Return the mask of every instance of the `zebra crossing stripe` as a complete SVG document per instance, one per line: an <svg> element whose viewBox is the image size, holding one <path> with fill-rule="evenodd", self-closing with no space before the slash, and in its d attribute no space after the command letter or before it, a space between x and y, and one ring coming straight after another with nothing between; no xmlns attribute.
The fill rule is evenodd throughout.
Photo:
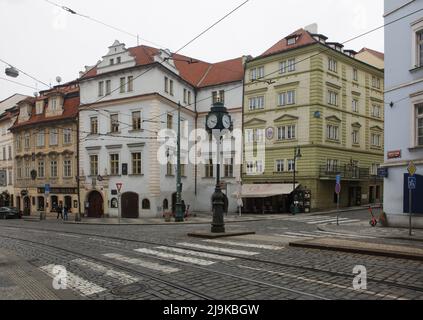
<svg viewBox="0 0 423 320"><path fill-rule="evenodd" d="M360 238L375 239L375 237L369 236L359 235L347 234L332 232L322 231L318 230L320 231L315 231L321 234L329 234L337 236L347 237L352 238Z"/></svg>
<svg viewBox="0 0 423 320"><path fill-rule="evenodd" d="M195 251L182 249L176 248L167 247L161 246L163 247L156 247L156 249L164 250L182 254L197 256L199 257L212 259L224 261L231 261L236 260L235 258L223 256L215 254L206 253Z"/></svg>
<svg viewBox="0 0 423 320"><path fill-rule="evenodd" d="M319 220L308 222L306 223L312 225L319 224L335 222L338 220L335 218L328 220ZM350 220L345 218L340 218L339 221L340 222Z"/></svg>
<svg viewBox="0 0 423 320"><path fill-rule="evenodd" d="M325 236L319 235L317 235L312 233L300 232L296 233L292 232L287 232L286 234L290 235L291 236L305 237L312 238L316 238L323 237Z"/></svg>
<svg viewBox="0 0 423 320"><path fill-rule="evenodd" d="M205 242L213 243L218 244L222 244L227 245L244 247L251 248L263 249L268 250L280 250L284 248L282 247L271 245L253 244L249 243L237 242L221 240L202 240Z"/></svg>
<svg viewBox="0 0 423 320"><path fill-rule="evenodd" d="M340 221L340 224L346 224L360 222L360 220L347 220L343 221Z"/></svg>
<svg viewBox="0 0 423 320"><path fill-rule="evenodd" d="M66 273L66 287L78 292L84 296L90 296L108 290L104 288L82 278L68 271ZM52 271L57 266L52 264L39 268L53 278L59 276Z"/></svg>
<svg viewBox="0 0 423 320"><path fill-rule="evenodd" d="M283 234L274 234L274 236L281 237L291 238L298 239L299 237L300 236L295 236Z"/></svg>
<svg viewBox="0 0 423 320"><path fill-rule="evenodd" d="M203 249L211 251L222 252L232 254L244 255L249 256L258 255L259 253L258 252L254 252L242 250L229 249L225 248L210 246L201 245L197 244L189 243L178 243L178 245L186 247L189 247L199 249Z"/></svg>
<svg viewBox="0 0 423 320"><path fill-rule="evenodd" d="M166 266L156 263L144 261L140 259L127 257L119 254L109 253L111 254L104 254L105 257L116 260L126 263L138 266L156 271L160 271L166 273L172 273L180 271L180 269L172 267Z"/></svg>
<svg viewBox="0 0 423 320"><path fill-rule="evenodd" d="M142 248L138 249L135 249L136 252L146 254L157 256L163 258L170 259L182 262L194 264L204 266L208 266L216 263L213 261L205 260L196 258L183 256L172 254L161 252L154 250Z"/></svg>
<svg viewBox="0 0 423 320"><path fill-rule="evenodd" d="M78 264L78 265L92 270L93 271L104 274L104 275L117 280L123 284L128 285L139 281L139 279L135 277L129 275L125 273L106 268L102 265L88 261L89 260L80 259L76 259L71 261L73 263Z"/></svg>
<svg viewBox="0 0 423 320"><path fill-rule="evenodd" d="M334 217L328 216L310 216L309 217L305 217L291 218L286 220L293 221L300 221L298 222L305 221L310 221L320 219L330 219Z"/></svg>

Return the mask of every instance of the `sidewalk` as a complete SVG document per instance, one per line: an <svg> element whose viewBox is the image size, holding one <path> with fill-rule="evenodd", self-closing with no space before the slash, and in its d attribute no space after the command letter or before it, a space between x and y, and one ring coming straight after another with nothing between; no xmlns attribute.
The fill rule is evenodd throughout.
<svg viewBox="0 0 423 320"><path fill-rule="evenodd" d="M40 271L40 270L24 260L18 257L9 251L0 248L0 300L71 300L80 299L74 293L69 290L63 290L57 291L52 288L52 279Z"/></svg>
<svg viewBox="0 0 423 320"><path fill-rule="evenodd" d="M212 222L212 213L193 213L193 215L187 218L182 222L176 223L173 217L170 222L166 222L164 218L159 217L153 218L146 218L132 219L120 218L122 219L114 218L82 218L82 222L75 222L75 214L69 215L69 220L64 222L66 224L76 224L99 225L166 225L201 224L207 224ZM230 213L224 217L226 223L233 223L248 222L272 220L283 220L288 218L292 218L292 215L288 213L274 214L244 214L240 216L234 213ZM325 211L296 215L305 217L331 214L338 212L337 210L332 210L330 211ZM367 209L363 207L354 207L352 208L346 208L339 211L341 212L347 212ZM35 216L25 217L22 220L34 222L40 222L39 216ZM46 221L63 221L61 220L57 220L55 216L49 216Z"/></svg>

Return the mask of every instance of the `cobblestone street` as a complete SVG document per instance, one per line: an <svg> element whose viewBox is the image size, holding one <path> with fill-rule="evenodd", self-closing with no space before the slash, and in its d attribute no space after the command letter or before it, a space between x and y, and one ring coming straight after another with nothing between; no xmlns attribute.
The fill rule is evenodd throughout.
<svg viewBox="0 0 423 320"><path fill-rule="evenodd" d="M65 224L60 221L48 221L36 222L9 220L0 222L0 248L12 252L35 268L51 278L51 290L58 273L54 273L54 267L63 266L66 271L67 286L80 299L198 300L221 300L362 299L423 299L422 262L402 259L340 252L289 247L289 243L309 239L357 239L371 243L381 242L395 244L399 241L371 236L333 231L321 231L322 227L333 227L336 216L330 214L318 216L281 216L272 220L251 221L245 220L227 224L227 229L257 232L252 235L211 240L190 238L187 233L208 230L210 224L150 225L113 225ZM352 230L354 226L368 225L368 217L365 211L348 212L342 216L341 224ZM355 290L353 286L354 275L353 270L358 264L367 268L367 290ZM420 242L414 241L412 245L419 246Z"/></svg>

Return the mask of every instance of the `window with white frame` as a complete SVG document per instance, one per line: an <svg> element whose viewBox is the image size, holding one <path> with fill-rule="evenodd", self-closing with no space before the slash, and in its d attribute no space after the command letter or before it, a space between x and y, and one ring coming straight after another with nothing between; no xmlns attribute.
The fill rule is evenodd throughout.
<svg viewBox="0 0 423 320"><path fill-rule="evenodd" d="M380 89L381 87L381 81L378 77L374 76L372 76L372 87L375 88Z"/></svg>
<svg viewBox="0 0 423 320"><path fill-rule="evenodd" d="M382 117L381 116L381 107L378 105L372 105L372 116L378 118Z"/></svg>
<svg viewBox="0 0 423 320"><path fill-rule="evenodd" d="M415 112L416 116L416 145L419 146L423 146L423 104L419 104L415 106L416 110Z"/></svg>
<svg viewBox="0 0 423 320"><path fill-rule="evenodd" d="M354 68L353 71L353 81L358 81L358 70Z"/></svg>
<svg viewBox="0 0 423 320"><path fill-rule="evenodd" d="M104 96L104 81L100 81L98 84L98 96Z"/></svg>
<svg viewBox="0 0 423 320"><path fill-rule="evenodd" d="M54 160L50 162L50 177L53 178L57 178L58 174L58 172L57 168L58 168L57 162L58 161Z"/></svg>
<svg viewBox="0 0 423 320"><path fill-rule="evenodd" d="M90 124L91 134L98 134L98 117L91 117L90 120Z"/></svg>
<svg viewBox="0 0 423 320"><path fill-rule="evenodd" d="M260 67L254 68L250 70L250 78L251 80L255 80L259 79L264 78L264 66Z"/></svg>
<svg viewBox="0 0 423 320"><path fill-rule="evenodd" d="M416 67L422 67L423 65L423 30L420 30L416 32L416 52L417 50L416 59Z"/></svg>
<svg viewBox="0 0 423 320"><path fill-rule="evenodd" d="M45 176L45 162L43 161L39 161L38 164L38 178L44 178Z"/></svg>
<svg viewBox="0 0 423 320"><path fill-rule="evenodd" d="M24 135L24 145L25 149L29 149L30 147L30 133L26 132Z"/></svg>
<svg viewBox="0 0 423 320"><path fill-rule="evenodd" d="M132 130L137 131L141 130L142 126L141 125L141 111L136 111L132 112Z"/></svg>
<svg viewBox="0 0 423 320"><path fill-rule="evenodd" d="M43 113L44 101L37 101L36 104L36 114L38 115Z"/></svg>
<svg viewBox="0 0 423 320"><path fill-rule="evenodd" d="M25 164L25 178L30 178L30 165L27 161Z"/></svg>
<svg viewBox="0 0 423 320"><path fill-rule="evenodd" d="M17 169L16 174L18 179L21 179L22 177L22 162L20 161L18 162L17 163Z"/></svg>
<svg viewBox="0 0 423 320"><path fill-rule="evenodd" d="M234 159L232 158L226 158L224 161L224 177L228 178L232 178L234 175Z"/></svg>
<svg viewBox="0 0 423 320"><path fill-rule="evenodd" d="M63 142L66 146L67 145L72 143L72 129L70 128L67 128L63 129Z"/></svg>
<svg viewBox="0 0 423 320"><path fill-rule="evenodd" d="M290 159L289 161L288 159L288 171L290 172L294 172L296 170L295 165L295 161Z"/></svg>
<svg viewBox="0 0 423 320"><path fill-rule="evenodd" d="M107 80L106 83L106 95L110 95L111 93L111 80Z"/></svg>
<svg viewBox="0 0 423 320"><path fill-rule="evenodd" d="M125 93L126 83L126 79L127 78L123 77L121 78L120 79L120 93Z"/></svg>
<svg viewBox="0 0 423 320"><path fill-rule="evenodd" d="M371 136L371 145L374 147L381 147L381 134L376 133L372 133Z"/></svg>
<svg viewBox="0 0 423 320"><path fill-rule="evenodd" d="M133 78L134 80L133 76L128 76L127 81L127 90L128 92L132 92L134 90L133 83Z"/></svg>
<svg viewBox="0 0 423 320"><path fill-rule="evenodd" d="M296 69L296 65L295 58L291 59L289 59L287 63L288 65L288 72L294 72Z"/></svg>
<svg viewBox="0 0 423 320"><path fill-rule="evenodd" d="M279 106L292 105L296 103L296 91L294 90L290 90L290 91L278 93L278 104Z"/></svg>
<svg viewBox="0 0 423 320"><path fill-rule="evenodd" d="M258 160L256 161L250 161L246 162L246 173L252 175L259 174L263 174L264 172L263 160Z"/></svg>
<svg viewBox="0 0 423 320"><path fill-rule="evenodd" d="M141 152L135 152L137 153L132 153L132 174L135 175L141 175L142 173L142 165Z"/></svg>
<svg viewBox="0 0 423 320"><path fill-rule="evenodd" d="M352 143L356 145L358 145L360 142L359 130L353 130L352 133Z"/></svg>
<svg viewBox="0 0 423 320"><path fill-rule="evenodd" d="M52 111L56 111L57 109L57 99L56 97L52 97L50 102L51 104L51 109Z"/></svg>
<svg viewBox="0 0 423 320"><path fill-rule="evenodd" d="M64 160L64 168L63 166L64 173L64 177L68 178L72 176L72 161L70 160Z"/></svg>
<svg viewBox="0 0 423 320"><path fill-rule="evenodd" d="M174 94L174 82L175 81L171 80L169 82L169 94L173 96Z"/></svg>
<svg viewBox="0 0 423 320"><path fill-rule="evenodd" d="M278 127L278 133L277 131L279 141L291 140L295 140L296 138L296 125L285 125L287 126Z"/></svg>
<svg viewBox="0 0 423 320"><path fill-rule="evenodd" d="M359 103L358 99L353 99L352 102L352 111L356 113L360 112L359 111Z"/></svg>
<svg viewBox="0 0 423 320"><path fill-rule="evenodd" d="M296 44L297 38L298 37L291 37L293 38L289 38L287 41L287 44L288 46Z"/></svg>
<svg viewBox="0 0 423 320"><path fill-rule="evenodd" d="M287 61L284 61L280 62L280 74L283 74L287 72Z"/></svg>
<svg viewBox="0 0 423 320"><path fill-rule="evenodd" d="M328 67L329 71L335 72L336 74L337 70L337 62L336 60L332 58L328 58Z"/></svg>
<svg viewBox="0 0 423 320"><path fill-rule="evenodd" d="M90 155L90 175L93 176L97 176L99 171L98 170L98 155Z"/></svg>
<svg viewBox="0 0 423 320"><path fill-rule="evenodd" d="M327 139L331 140L335 140L338 141L339 139L339 126L333 125L329 124L331 125L327 125Z"/></svg>
<svg viewBox="0 0 423 320"><path fill-rule="evenodd" d="M373 176L377 176L378 174L378 169L380 168L380 164L376 163L373 163L370 168L370 175Z"/></svg>
<svg viewBox="0 0 423 320"><path fill-rule="evenodd" d="M328 159L327 161L327 165L326 170L328 172L335 173L333 172L338 172L339 161L337 160L332 159Z"/></svg>
<svg viewBox="0 0 423 320"><path fill-rule="evenodd" d="M281 173L285 171L285 160L276 160L276 172Z"/></svg>
<svg viewBox="0 0 423 320"><path fill-rule="evenodd" d="M110 132L113 133L118 133L119 131L119 118L118 114L112 114L110 117L111 124L111 128Z"/></svg>
<svg viewBox="0 0 423 320"><path fill-rule="evenodd" d="M338 106L338 93L334 91L330 90L328 90L328 103L329 105Z"/></svg>
<svg viewBox="0 0 423 320"><path fill-rule="evenodd" d="M254 97L249 99L249 108L251 111L256 110L264 109L264 96L257 96L259 97Z"/></svg>
<svg viewBox="0 0 423 320"><path fill-rule="evenodd" d="M49 135L50 140L49 143L50 141L50 146L57 146L58 144L58 129L50 129L50 137Z"/></svg>
<svg viewBox="0 0 423 320"><path fill-rule="evenodd" d="M166 93L169 93L169 81L168 77L165 77L164 80L164 88Z"/></svg>
<svg viewBox="0 0 423 320"><path fill-rule="evenodd" d="M209 158L205 165L205 177L208 178L213 178L214 176L214 167L213 160Z"/></svg>
<svg viewBox="0 0 423 320"><path fill-rule="evenodd" d="M113 176L119 175L119 163L120 165L119 158L119 154L110 154L110 174Z"/></svg>
<svg viewBox="0 0 423 320"><path fill-rule="evenodd" d="M42 130L40 130L37 135L37 147L44 147L45 145L45 133L44 129Z"/></svg>

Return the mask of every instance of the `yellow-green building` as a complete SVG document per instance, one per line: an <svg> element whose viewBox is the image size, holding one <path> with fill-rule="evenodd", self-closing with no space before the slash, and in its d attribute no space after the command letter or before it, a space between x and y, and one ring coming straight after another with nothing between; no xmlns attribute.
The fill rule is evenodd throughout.
<svg viewBox="0 0 423 320"><path fill-rule="evenodd" d="M334 208L338 205L335 192L336 176L341 175L340 207L362 205L382 201L383 189L383 180L377 177L378 168L384 157L384 96L384 71L355 58L355 51L345 50L342 44L330 42L323 35L300 29L277 43L262 55L247 62L246 66L244 96L244 151L243 182L244 212L287 212L293 199L292 189L311 191L310 210ZM265 150L263 156L248 157L249 150L256 152L259 145ZM294 153L299 146L301 157L294 162ZM260 190L260 184L269 191ZM294 182L294 165L296 169Z"/></svg>

